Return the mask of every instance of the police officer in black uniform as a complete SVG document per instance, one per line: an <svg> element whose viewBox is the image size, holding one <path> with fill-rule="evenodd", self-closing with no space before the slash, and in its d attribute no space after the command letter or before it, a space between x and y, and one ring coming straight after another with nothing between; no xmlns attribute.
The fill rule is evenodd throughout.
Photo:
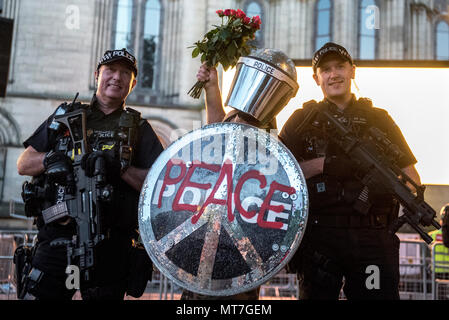
<svg viewBox="0 0 449 320"><path fill-rule="evenodd" d="M62 105L23 143L26 148L17 161L19 175L41 176L45 179L64 185L64 179L71 170L72 161L69 156L72 146L65 152L60 152L64 134L54 130L54 115L67 109L85 108L87 113L87 139L92 151L83 158L83 169L88 176L93 174L96 159L104 158L107 182L112 185L113 193L112 200L104 206L102 217L105 229L106 239L100 242L95 249L95 264L89 285L81 283L81 292L83 299L123 299L125 293L130 291L129 285L133 261L131 253L133 240L137 240L137 209L140 190L149 169L163 149L161 144L148 122L141 119L137 111L125 107L125 100L136 85L137 68L136 59L126 49L106 51L99 62L95 76L97 83L97 89L89 105L78 104ZM66 288L67 249L63 246L55 246L51 243L56 239L71 239L76 230L75 221L69 217L64 217L52 222L45 224L39 211L36 221L39 230L38 240L26 289L28 294L39 299L72 299L75 290ZM131 115L136 120L132 130L136 133L131 163L125 164L120 159L118 136L120 119L124 114ZM149 279L142 279L144 287ZM144 259L148 268L149 259Z"/></svg>
<svg viewBox="0 0 449 320"><path fill-rule="evenodd" d="M314 79L323 92L324 98L321 102L311 101L307 102L290 117L282 129L279 137L292 152L300 164L307 180L310 203L308 223L303 242L289 265L297 272L300 285L300 299L338 299L344 278L344 293L348 299L399 299L399 240L397 236L388 232L388 226L398 214L398 205L391 195L382 189L371 190L364 186L355 175L357 168L338 146L326 134L326 122L319 118L315 119L305 130L297 130L309 112L315 108L324 108L346 123L361 139L366 136L368 128L374 126L386 133L389 140L400 148L404 155L398 162L398 166L416 182L420 184L419 176L414 167L416 161L400 131L386 111L373 107L371 100L364 98L357 99L351 92L351 81L355 76L355 66L351 57L345 48L335 43L327 43L315 53L312 62Z"/></svg>

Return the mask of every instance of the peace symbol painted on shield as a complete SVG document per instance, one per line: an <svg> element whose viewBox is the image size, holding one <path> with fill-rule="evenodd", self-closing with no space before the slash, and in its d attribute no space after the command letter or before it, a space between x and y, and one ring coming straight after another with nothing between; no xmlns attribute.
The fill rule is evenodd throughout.
<svg viewBox="0 0 449 320"><path fill-rule="evenodd" d="M257 287L267 281L284 267L299 246L306 226L308 213L308 197L305 179L298 163L288 149L273 136L264 131L248 125L236 123L218 123L192 131L170 145L159 157L153 165L147 176L142 189L139 205L139 224L141 237L147 251L156 267L169 278L185 289L205 295L222 296L234 295Z"/></svg>

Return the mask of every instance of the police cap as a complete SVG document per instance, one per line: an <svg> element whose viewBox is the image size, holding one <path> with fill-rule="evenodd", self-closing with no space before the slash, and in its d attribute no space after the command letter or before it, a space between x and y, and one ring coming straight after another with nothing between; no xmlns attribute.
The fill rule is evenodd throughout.
<svg viewBox="0 0 449 320"><path fill-rule="evenodd" d="M97 72L101 66L101 65L105 65L116 61L122 61L129 65L130 69L133 71L135 76L137 76L137 64L136 59L131 53L126 50L126 48L124 48L120 50L107 50L102 57L99 62L97 68Z"/></svg>
<svg viewBox="0 0 449 320"><path fill-rule="evenodd" d="M342 46L332 42L328 42L315 52L313 56L312 63L312 67L315 73L320 63L325 56L330 53L335 53L345 60L347 60L352 66L353 62L353 61L351 56L346 49Z"/></svg>

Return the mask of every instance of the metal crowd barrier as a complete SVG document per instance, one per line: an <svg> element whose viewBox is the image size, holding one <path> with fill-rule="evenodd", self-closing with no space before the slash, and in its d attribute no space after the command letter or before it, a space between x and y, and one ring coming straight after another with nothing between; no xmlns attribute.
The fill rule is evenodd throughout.
<svg viewBox="0 0 449 320"><path fill-rule="evenodd" d="M267 282L261 286L260 291L260 298L263 299L298 299L299 293L297 278L296 274L291 274L286 272L285 267L277 274Z"/></svg>
<svg viewBox="0 0 449 320"><path fill-rule="evenodd" d="M12 254L15 249L14 237L11 235L0 235L0 293L5 294L9 301L10 294L13 293L15 288L12 285L13 265L12 261L13 257Z"/></svg>
<svg viewBox="0 0 449 320"><path fill-rule="evenodd" d="M0 230L0 300L5 299L9 300L16 298L16 290L14 274L13 254L18 245L26 245L30 246L34 243L37 232L36 230Z"/></svg>
<svg viewBox="0 0 449 320"><path fill-rule="evenodd" d="M174 300L175 298L175 290L178 295L182 294L180 289L173 281L169 279L158 270L156 268L153 272L153 275L151 283L152 287L159 287L158 290L159 296L159 300Z"/></svg>
<svg viewBox="0 0 449 320"><path fill-rule="evenodd" d="M406 300L424 300L431 299L431 286L429 274L429 264L430 260L429 255L429 247L423 240L401 240L400 245L400 259L399 263L400 275L400 281L399 286L400 298Z"/></svg>
<svg viewBox="0 0 449 320"><path fill-rule="evenodd" d="M399 289L401 299L422 300L430 299L441 300L449 300L449 253L440 252L444 245L436 242L430 249L425 242L420 240L401 240L400 255L400 282ZM16 299L12 258L15 248L20 244L32 245L36 235L37 230L0 230L0 299ZM289 274L283 269L277 275L261 286L260 299L298 299L298 287L296 274ZM146 292L140 299L170 300L179 299L182 289L157 270L154 270L152 281L148 283ZM446 257L448 261L443 261L436 259L437 254L441 254Z"/></svg>

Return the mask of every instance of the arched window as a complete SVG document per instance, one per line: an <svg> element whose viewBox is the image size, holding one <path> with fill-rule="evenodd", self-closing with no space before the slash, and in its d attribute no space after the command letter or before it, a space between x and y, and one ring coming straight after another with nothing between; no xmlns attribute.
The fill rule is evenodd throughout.
<svg viewBox="0 0 449 320"><path fill-rule="evenodd" d="M156 89L156 81L157 67L159 63L159 56L161 37L161 32L162 6L160 0L116 0L115 13L115 24L114 33L112 37L112 45L114 49L126 48L130 52L137 58L138 68L138 73L137 90L142 89Z"/></svg>
<svg viewBox="0 0 449 320"><path fill-rule="evenodd" d="M252 44L257 47L259 48L263 48L264 46L264 21L262 5L257 1L248 1L245 6L243 10L246 14L247 16L251 17L255 16L259 16L262 21L261 29L257 31L255 35L257 37L256 38Z"/></svg>
<svg viewBox="0 0 449 320"><path fill-rule="evenodd" d="M333 9L332 5L332 1L328 0L318 0L316 4L315 11L315 50L317 50L321 47L326 43L332 40L332 13Z"/></svg>
<svg viewBox="0 0 449 320"><path fill-rule="evenodd" d="M377 1L373 0L359 0L359 15L358 38L358 55L359 59L372 60L376 59L377 46L378 40L377 41L378 36L379 20L379 9L377 5Z"/></svg>
<svg viewBox="0 0 449 320"><path fill-rule="evenodd" d="M21 143L19 125L10 114L4 109L0 107L0 202L3 197L3 193L5 186L6 162L8 147L20 147Z"/></svg>
<svg viewBox="0 0 449 320"><path fill-rule="evenodd" d="M156 69L158 61L158 48L160 41L160 30L161 8L159 0L147 0L145 6L144 24L142 49L140 65L141 63L141 86L145 88L154 88Z"/></svg>
<svg viewBox="0 0 449 320"><path fill-rule="evenodd" d="M133 4L133 0L119 0L117 4L116 19L115 27L114 44L114 49L128 48L129 49L133 47L132 30Z"/></svg>
<svg viewBox="0 0 449 320"><path fill-rule="evenodd" d="M438 60L449 60L449 25L446 21L441 21L437 23L436 28L436 38L435 59Z"/></svg>

